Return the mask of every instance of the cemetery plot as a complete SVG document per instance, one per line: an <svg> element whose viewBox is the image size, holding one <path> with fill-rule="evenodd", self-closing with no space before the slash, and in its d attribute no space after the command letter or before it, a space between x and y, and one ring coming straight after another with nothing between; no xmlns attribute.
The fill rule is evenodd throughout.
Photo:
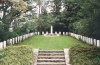
<svg viewBox="0 0 100 65"><path fill-rule="evenodd" d="M46 37L42 35L38 36L33 36L33 37L22 42L17 45L26 45L30 46L34 48L45 49L51 49L49 50L54 49L59 49L70 48L77 45L86 45L84 43L73 38L69 36L65 36L51 37Z"/></svg>

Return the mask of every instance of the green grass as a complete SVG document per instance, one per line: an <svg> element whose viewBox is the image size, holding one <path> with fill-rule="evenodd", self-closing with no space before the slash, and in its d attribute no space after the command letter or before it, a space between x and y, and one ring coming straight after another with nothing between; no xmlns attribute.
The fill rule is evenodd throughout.
<svg viewBox="0 0 100 65"><path fill-rule="evenodd" d="M32 65L33 61L32 56L33 58L32 53L32 48L27 46L10 46L2 50L0 50L0 65Z"/></svg>
<svg viewBox="0 0 100 65"><path fill-rule="evenodd" d="M70 48L77 45L84 45L83 42L77 40L71 37L67 36L51 37L37 36L33 36L33 37L29 39L24 41L24 42L19 43L18 45L28 45L34 48L44 49L48 50L46 49L59 49Z"/></svg>

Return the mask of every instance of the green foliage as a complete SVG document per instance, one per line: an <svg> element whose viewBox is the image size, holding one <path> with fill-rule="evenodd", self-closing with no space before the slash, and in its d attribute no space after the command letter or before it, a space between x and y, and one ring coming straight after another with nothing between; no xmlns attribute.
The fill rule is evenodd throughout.
<svg viewBox="0 0 100 65"><path fill-rule="evenodd" d="M14 37L18 35L16 32L17 31L9 32L9 28L13 25L12 24L16 18L17 19L21 14L21 13L24 9L25 8L27 7L25 2L22 0L19 1L21 2L18 2L10 0L5 0L4 2L0 2L1 6L0 5L0 10L3 11L3 16L4 17L0 18L0 41L7 40L9 38L10 38ZM20 5L19 6L19 4L20 4ZM23 8L23 6L24 6L24 7Z"/></svg>
<svg viewBox="0 0 100 65"><path fill-rule="evenodd" d="M100 65L100 48L95 47L91 46L79 46L81 45L73 47L70 49L70 57L71 59L70 60L72 65Z"/></svg>
<svg viewBox="0 0 100 65"><path fill-rule="evenodd" d="M19 65L33 65L30 63L34 62L32 60L32 48L25 46L12 46L8 47L6 49L0 50L0 65L16 65L14 64Z"/></svg>
<svg viewBox="0 0 100 65"><path fill-rule="evenodd" d="M99 32L100 34L100 29L98 28L100 28L99 24L100 26L99 20L100 22L99 16L100 18L100 11L99 13L100 9L100 5L97 3L100 3L100 1L98 0L73 0L73 2L69 4L75 3L76 4L81 8L77 8L80 10L77 10L75 17L76 17L76 21L75 19L73 23L70 23L69 30L70 28L70 31L83 35L92 37L98 39L100 39L100 35ZM75 12L74 10L73 12ZM72 16L71 18L73 18Z"/></svg>
<svg viewBox="0 0 100 65"><path fill-rule="evenodd" d="M0 26L1 27L0 29L0 33L1 31L0 35L2 35L2 32L7 33L5 32L9 33L8 30L9 32L9 27L10 27L13 20L15 20L18 22L13 24L14 28L14 32L19 35L35 31L49 31L51 25L53 25L54 29L54 31L63 31L72 32L87 36L92 37L98 39L100 39L100 22L99 24L100 18L99 20L100 16L100 3L99 5L100 1L98 0L54 0L50 3L53 3L53 5L48 4L51 2L47 1L48 2L44 3L44 5L42 0L33 0L36 2L37 6L39 9L39 17L36 18L35 10L33 6L31 5L32 3L27 0L23 0L26 1L30 4L27 5L30 7L26 7L30 10L26 10L32 13L30 14L32 15L25 14L25 16L21 16L20 19L16 20L17 18L15 17L19 17L21 15L21 11L19 7L24 5L26 6L24 2L22 1L19 3L22 5L18 5L18 3L14 2L7 1L7 2L1 4L5 4L5 6L0 6L0 8L4 11L4 15L3 19L0 19L1 20L3 24L3 29L1 24ZM52 10L48 13L46 8L48 8L46 7L50 6ZM22 27L21 28L19 24L22 24L19 22L30 22L22 25L21 25ZM32 20L32 22L34 18L35 22L36 23L32 23L28 20ZM10 7L13 7L8 11L6 10ZM1 36L1 39L3 39L2 37L4 36ZM15 6L13 5L14 3L15 5ZM63 10L63 11L60 10L64 9ZM5 38L7 36L6 34ZM8 14L5 13L7 12ZM13 8L14 7L16 8ZM23 10L23 7L22 8Z"/></svg>
<svg viewBox="0 0 100 65"><path fill-rule="evenodd" d="M26 34L32 32L36 31L35 30L35 23L33 22L27 22L24 24L20 26L22 27L14 27L14 32L15 30L16 34L21 35Z"/></svg>
<svg viewBox="0 0 100 65"><path fill-rule="evenodd" d="M0 24L0 41L3 41L9 39L7 38L11 38L17 36L17 33L13 32L10 32L6 30L5 29L3 24Z"/></svg>
<svg viewBox="0 0 100 65"><path fill-rule="evenodd" d="M89 20L85 19L82 19L77 22L73 23L73 32L83 35L88 35L90 34L86 32L89 32Z"/></svg>
<svg viewBox="0 0 100 65"><path fill-rule="evenodd" d="M48 30L49 32L50 27L52 24L53 23L54 23L53 19L54 19L52 15L51 14L47 14L45 13L41 15L42 16L38 18L35 23L37 24L35 25L38 31L47 31Z"/></svg>

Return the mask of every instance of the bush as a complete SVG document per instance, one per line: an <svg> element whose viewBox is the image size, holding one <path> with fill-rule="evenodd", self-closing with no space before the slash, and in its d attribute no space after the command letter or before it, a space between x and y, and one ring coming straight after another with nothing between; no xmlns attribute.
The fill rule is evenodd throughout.
<svg viewBox="0 0 100 65"><path fill-rule="evenodd" d="M76 46L70 49L70 57L71 59L70 60L72 65L100 65L100 49L92 46L88 46L84 47L83 45L83 47L79 46Z"/></svg>
<svg viewBox="0 0 100 65"><path fill-rule="evenodd" d="M31 64L32 62L32 48L25 46L11 46L13 47L9 47L3 50L0 50L0 65L33 65Z"/></svg>

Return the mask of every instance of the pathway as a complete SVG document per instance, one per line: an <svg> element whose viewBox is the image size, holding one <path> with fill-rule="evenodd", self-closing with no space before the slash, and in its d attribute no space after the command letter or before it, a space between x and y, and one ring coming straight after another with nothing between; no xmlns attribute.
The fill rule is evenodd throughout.
<svg viewBox="0 0 100 65"><path fill-rule="evenodd" d="M70 65L69 62L69 49L59 50L40 50L36 49L38 50L34 49L34 53L36 58L35 63L32 65Z"/></svg>

